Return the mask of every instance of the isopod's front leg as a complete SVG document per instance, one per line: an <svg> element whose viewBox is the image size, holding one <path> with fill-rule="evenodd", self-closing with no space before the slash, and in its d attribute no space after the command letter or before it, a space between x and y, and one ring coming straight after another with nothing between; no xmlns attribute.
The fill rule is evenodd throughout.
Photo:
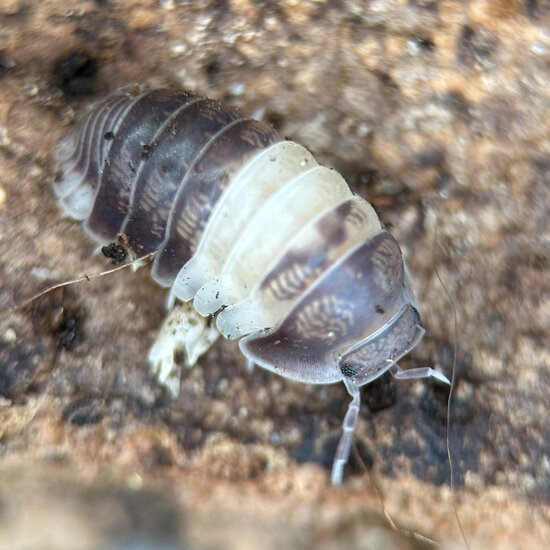
<svg viewBox="0 0 550 550"><path fill-rule="evenodd" d="M150 364L151 372L155 377L160 385L166 388L174 399L179 395L181 367L174 361L175 352L183 351L185 364L189 367L193 366L201 355L205 353L218 338L219 333L215 326L210 326L209 319L202 316L195 310L191 302L176 302L169 312L160 329L156 339L149 351L148 358Z"/></svg>
<svg viewBox="0 0 550 550"><path fill-rule="evenodd" d="M351 448L354 431L357 423L360 407L360 392L358 387L352 379L348 378L344 378L344 383L352 399L350 403L345 417L343 423L343 432L338 444L335 455L332 468L331 481L333 485L341 484L343 476L343 469L348 460Z"/></svg>

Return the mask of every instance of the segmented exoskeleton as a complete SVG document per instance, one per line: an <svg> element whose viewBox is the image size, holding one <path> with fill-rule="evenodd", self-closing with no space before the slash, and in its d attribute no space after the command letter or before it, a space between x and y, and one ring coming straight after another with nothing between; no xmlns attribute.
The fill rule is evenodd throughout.
<svg viewBox="0 0 550 550"><path fill-rule="evenodd" d="M157 250L150 274L157 283L170 289L169 304L171 311L148 357L160 380L177 393L180 372L172 366L174 349L184 347L188 364L193 364L219 334L205 319L214 315L218 331L227 338L240 338L239 347L250 362L294 380L323 384L343 381L352 397L333 465L332 482L341 481L360 407L359 388L389 370L397 378L435 377L446 383L446 377L427 367L402 371L395 363L418 343L424 333L412 300L402 255L396 240L384 229L370 204L352 193L338 172L319 165L305 147L280 137L269 125L244 117L237 108L182 91L166 89L146 90L134 87L118 91L93 106L60 145L57 156L59 175L53 187L67 216L83 221L86 232L100 244L121 243L134 258Z"/></svg>

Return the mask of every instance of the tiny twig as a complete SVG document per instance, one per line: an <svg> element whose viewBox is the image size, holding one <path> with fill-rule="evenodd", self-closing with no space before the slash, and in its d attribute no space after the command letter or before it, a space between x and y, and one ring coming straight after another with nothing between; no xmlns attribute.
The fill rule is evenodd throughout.
<svg viewBox="0 0 550 550"><path fill-rule="evenodd" d="M373 476L360 455L355 444L353 444L352 448L355 458L368 475L372 486L379 501L382 509L383 514L387 521L391 529L404 535L417 539L435 546L439 546L439 542L424 535L414 530L397 525L390 515L386 508L382 492L375 480Z"/></svg>
<svg viewBox="0 0 550 550"><path fill-rule="evenodd" d="M54 290L74 284L102 277L131 266L137 262L146 261L151 259L155 255L157 251L153 251L141 257L137 258L111 269L89 275L85 273L83 276L67 281L55 284L31 296L31 297L16 305L7 309L11 312L13 312L23 308L42 296Z"/></svg>

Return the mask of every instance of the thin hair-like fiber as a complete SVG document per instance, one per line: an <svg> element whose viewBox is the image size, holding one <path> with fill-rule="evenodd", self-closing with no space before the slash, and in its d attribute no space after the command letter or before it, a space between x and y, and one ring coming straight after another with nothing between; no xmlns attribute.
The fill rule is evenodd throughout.
<svg viewBox="0 0 550 550"><path fill-rule="evenodd" d="M451 408L453 393L455 387L458 344L458 312L454 301L450 293L442 279L436 264L434 262L434 270L441 286L451 305L453 313L453 323L454 327L453 334L453 359L451 373L451 381L447 403L446 428L446 447L449 466L449 483L451 491L451 499L457 524L464 543L467 549L471 550L459 516L454 484L454 472L450 442L451 416ZM434 257L436 246L442 253L443 251L438 242L439 218L436 214L436 222L434 232Z"/></svg>

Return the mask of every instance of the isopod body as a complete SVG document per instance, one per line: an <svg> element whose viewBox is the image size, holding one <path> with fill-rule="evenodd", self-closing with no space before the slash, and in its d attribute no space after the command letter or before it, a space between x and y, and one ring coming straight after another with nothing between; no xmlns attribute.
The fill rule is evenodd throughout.
<svg viewBox="0 0 550 550"><path fill-rule="evenodd" d="M82 222L87 233L100 244L123 243L133 259L156 250L151 275L158 284L171 289L169 303L172 310L148 358L162 381L173 378L173 350L184 347L189 365L195 362L218 335L205 320L214 315L218 332L228 338L239 338L239 347L250 362L291 379L322 384L343 381L352 397L333 465L332 480L340 483L359 409L359 388L388 370L399 379L433 376L445 382L447 378L428 367L403 371L395 363L418 343L424 333L411 296L402 254L396 240L384 229L371 205L351 192L345 181L336 171L319 165L307 149L278 135L269 125L244 117L237 108L179 90L129 88L120 90L92 106L61 144L57 152L58 174L54 187L65 214Z"/></svg>

